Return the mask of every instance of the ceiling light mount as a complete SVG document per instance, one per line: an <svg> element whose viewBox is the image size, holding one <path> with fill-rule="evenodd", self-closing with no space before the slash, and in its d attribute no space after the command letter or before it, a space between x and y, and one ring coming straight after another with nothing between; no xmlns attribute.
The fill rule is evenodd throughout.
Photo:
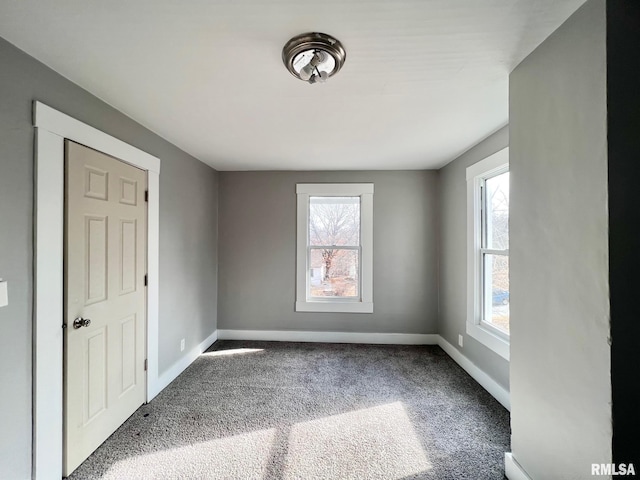
<svg viewBox="0 0 640 480"><path fill-rule="evenodd" d="M346 53L341 43L333 37L323 33L311 32L296 36L286 43L282 52L283 61L286 67L293 76L309 83L322 83L339 71L345 63Z"/></svg>

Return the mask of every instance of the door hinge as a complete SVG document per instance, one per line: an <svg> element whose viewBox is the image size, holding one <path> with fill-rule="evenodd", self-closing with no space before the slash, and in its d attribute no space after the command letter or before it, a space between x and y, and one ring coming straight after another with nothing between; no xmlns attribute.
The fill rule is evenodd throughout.
<svg viewBox="0 0 640 480"><path fill-rule="evenodd" d="M144 361L144 371L147 371L148 367L148 361L146 358Z"/></svg>
<svg viewBox="0 0 640 480"><path fill-rule="evenodd" d="M149 194L148 190L145 190L145 202L148 202Z"/></svg>
<svg viewBox="0 0 640 480"><path fill-rule="evenodd" d="M144 279L144 286L148 286L148 276L149 275L145 274Z"/></svg>

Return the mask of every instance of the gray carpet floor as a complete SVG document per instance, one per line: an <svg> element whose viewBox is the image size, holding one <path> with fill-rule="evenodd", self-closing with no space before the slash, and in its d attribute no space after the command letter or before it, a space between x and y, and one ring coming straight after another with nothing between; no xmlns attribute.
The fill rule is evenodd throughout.
<svg viewBox="0 0 640 480"><path fill-rule="evenodd" d="M510 451L509 413L437 346L406 346L218 341L148 405L144 405L70 476L71 480L90 479L389 479L486 480L504 478L504 452Z"/></svg>

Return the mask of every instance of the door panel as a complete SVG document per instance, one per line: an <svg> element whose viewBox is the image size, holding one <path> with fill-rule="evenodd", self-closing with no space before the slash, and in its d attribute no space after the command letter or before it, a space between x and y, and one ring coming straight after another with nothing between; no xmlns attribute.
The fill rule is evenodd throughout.
<svg viewBox="0 0 640 480"><path fill-rule="evenodd" d="M89 305L97 302L104 301L107 297L107 282L108 278L107 265L107 225L108 219L104 217L85 215L85 253L87 257L84 262L86 282L86 300L85 305Z"/></svg>
<svg viewBox="0 0 640 480"><path fill-rule="evenodd" d="M85 197L108 201L108 172L95 168L84 166L85 174L85 181L84 183Z"/></svg>
<svg viewBox="0 0 640 480"><path fill-rule="evenodd" d="M144 279L146 268L146 205L144 198L147 173L101 153L67 140L65 144L66 154L65 193L65 305L64 394L64 475L68 475L110 435L145 401L144 360L145 356L146 298ZM90 324L73 328L76 318L90 319Z"/></svg>
<svg viewBox="0 0 640 480"><path fill-rule="evenodd" d="M137 206L137 180L131 179L121 177L120 182L120 203L127 205Z"/></svg>
<svg viewBox="0 0 640 480"><path fill-rule="evenodd" d="M122 367L121 377L122 379L119 394L122 395L137 384L136 379L135 347L136 341L136 317L133 315L126 318L121 321L121 334L122 344L120 349L122 357L121 361Z"/></svg>
<svg viewBox="0 0 640 480"><path fill-rule="evenodd" d="M106 328L101 328L92 332L83 339L84 347L86 350L86 371L85 385L83 389L83 393L85 397L86 413L83 423L85 426L98 415L104 411L107 403L106 399L107 391L107 367Z"/></svg>
<svg viewBox="0 0 640 480"><path fill-rule="evenodd" d="M137 230L136 220L120 220L120 238L121 242L119 271L121 281L119 294L123 295L135 292L136 286L137 244L136 238L137 234Z"/></svg>

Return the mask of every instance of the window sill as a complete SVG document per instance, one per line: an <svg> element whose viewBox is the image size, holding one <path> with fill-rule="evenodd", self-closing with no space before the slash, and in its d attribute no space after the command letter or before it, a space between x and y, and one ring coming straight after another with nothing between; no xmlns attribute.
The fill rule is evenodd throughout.
<svg viewBox="0 0 640 480"><path fill-rule="evenodd" d="M321 302L297 301L295 305L295 311L298 312L334 313L373 313L373 302Z"/></svg>
<svg viewBox="0 0 640 480"><path fill-rule="evenodd" d="M504 339L479 325L467 322L466 327L466 333L470 336L490 349L503 358L508 361L510 360L510 345L509 341Z"/></svg>

